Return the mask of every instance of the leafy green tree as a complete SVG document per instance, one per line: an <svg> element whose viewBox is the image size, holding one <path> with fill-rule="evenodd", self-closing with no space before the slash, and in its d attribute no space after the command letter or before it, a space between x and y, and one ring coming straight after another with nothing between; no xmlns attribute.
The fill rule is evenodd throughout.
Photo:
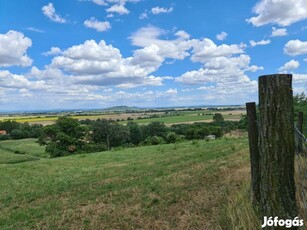
<svg viewBox="0 0 307 230"><path fill-rule="evenodd" d="M168 131L168 129L163 122L155 121L157 122L152 122L146 126L143 126L143 132L145 137L153 136L157 136L165 138L166 135Z"/></svg>
<svg viewBox="0 0 307 230"><path fill-rule="evenodd" d="M128 142L130 134L128 128L115 122L115 121L103 119L98 119L97 122L93 123L93 131L92 135L94 142L99 143L104 143L107 147L108 151L109 150L113 147L122 145L127 142Z"/></svg>
<svg viewBox="0 0 307 230"><path fill-rule="evenodd" d="M20 124L18 122L10 120L6 121L0 122L0 130L5 130L9 135L13 130L18 129L20 128Z"/></svg>
<svg viewBox="0 0 307 230"><path fill-rule="evenodd" d="M219 122L223 122L224 120L224 118L222 114L220 113L215 113L213 117L213 121L219 123Z"/></svg>
<svg viewBox="0 0 307 230"><path fill-rule="evenodd" d="M46 126L43 129L42 135L39 139L39 144L46 144L46 150L52 157L56 157L71 154L82 150L82 147L86 144L84 139L86 134L85 130L78 121L72 118L68 117L59 117L55 124Z"/></svg>
<svg viewBox="0 0 307 230"><path fill-rule="evenodd" d="M129 128L130 134L130 140L132 144L137 145L143 140L143 133L141 128L137 123L133 122L128 122L127 127Z"/></svg>
<svg viewBox="0 0 307 230"><path fill-rule="evenodd" d="M22 139L24 138L28 135L30 134L19 129L15 129L11 131L10 136L12 139Z"/></svg>

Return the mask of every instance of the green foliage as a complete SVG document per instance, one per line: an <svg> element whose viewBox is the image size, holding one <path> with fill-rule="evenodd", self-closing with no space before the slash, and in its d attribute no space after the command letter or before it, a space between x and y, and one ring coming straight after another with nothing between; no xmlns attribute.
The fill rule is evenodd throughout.
<svg viewBox="0 0 307 230"><path fill-rule="evenodd" d="M179 136L174 132L171 132L167 134L166 138L166 142L169 143L175 143L179 140Z"/></svg>
<svg viewBox="0 0 307 230"><path fill-rule="evenodd" d="M47 145L46 150L52 157L67 155L74 153L91 152L110 150L115 147L129 147L139 145L156 145L166 143L175 143L186 139L191 140L197 139L200 140L204 139L209 135L214 135L218 138L222 136L224 132L236 129L246 129L246 123L242 118L240 122L231 121L227 121L208 123L202 122L191 124L181 124L168 127L162 122L153 122L147 125L140 125L133 121L129 121L126 126L112 120L98 119L96 121L88 119L80 122L69 117L62 117L53 125L48 125L43 128L43 132L38 141L42 145Z"/></svg>
<svg viewBox="0 0 307 230"><path fill-rule="evenodd" d="M92 123L93 130L92 137L95 143L102 143L106 145L108 150L109 150L113 147L119 146L124 144L128 142L129 138L129 128L111 120L102 119L98 119L96 122Z"/></svg>
<svg viewBox="0 0 307 230"><path fill-rule="evenodd" d="M304 92L303 93L295 95L293 99L294 103L294 106L295 120L297 120L297 116L298 112L303 112L303 134L307 135L307 97Z"/></svg>
<svg viewBox="0 0 307 230"><path fill-rule="evenodd" d="M72 118L68 117L60 117L55 124L46 126L43 129L42 135L39 139L39 144L46 144L46 152L50 154L51 157L57 157L71 154L77 152L81 151L85 143L84 140L86 134L85 130L78 121Z"/></svg>
<svg viewBox="0 0 307 230"><path fill-rule="evenodd" d="M19 128L20 126L20 124L15 121L7 120L9 121L4 121L0 122L0 130L4 130L9 134L14 130Z"/></svg>
<svg viewBox="0 0 307 230"><path fill-rule="evenodd" d="M128 122L127 127L129 128L130 136L130 140L132 144L137 145L143 140L143 133L142 129L137 123L133 122Z"/></svg>
<svg viewBox="0 0 307 230"><path fill-rule="evenodd" d="M213 117L213 121L216 122L223 122L224 120L224 118L222 114L220 113L215 113Z"/></svg>
<svg viewBox="0 0 307 230"><path fill-rule="evenodd" d="M164 123L157 121L153 122L152 122L146 126L142 126L144 135L145 137L154 136L165 137L168 131L168 129L165 125Z"/></svg>
<svg viewBox="0 0 307 230"><path fill-rule="evenodd" d="M8 135L0 135L0 141L5 140L9 140L10 138L10 136Z"/></svg>
<svg viewBox="0 0 307 230"><path fill-rule="evenodd" d="M141 145L159 145L164 143L164 139L162 137L156 136L151 136L147 137L142 143L141 141Z"/></svg>
<svg viewBox="0 0 307 230"><path fill-rule="evenodd" d="M7 132L8 136L7 135L8 139L18 139L33 138L37 138L41 135L42 129L42 125L36 124L23 123L19 123L15 121L7 120L9 121L4 121L0 122L0 130L4 130ZM7 138L1 138L0 140L7 139Z"/></svg>

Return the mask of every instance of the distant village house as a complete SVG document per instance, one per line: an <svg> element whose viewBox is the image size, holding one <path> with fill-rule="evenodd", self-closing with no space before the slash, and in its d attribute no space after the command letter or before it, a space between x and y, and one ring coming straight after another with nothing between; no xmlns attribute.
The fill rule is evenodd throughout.
<svg viewBox="0 0 307 230"><path fill-rule="evenodd" d="M6 135L8 133L4 130L0 130L0 135Z"/></svg>

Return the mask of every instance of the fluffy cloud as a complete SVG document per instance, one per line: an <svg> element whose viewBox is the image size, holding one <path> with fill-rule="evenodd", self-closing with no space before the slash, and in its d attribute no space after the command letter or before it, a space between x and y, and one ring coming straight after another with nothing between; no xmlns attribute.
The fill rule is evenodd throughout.
<svg viewBox="0 0 307 230"><path fill-rule="evenodd" d="M227 33L223 31L224 32L220 32L222 33L216 35L216 38L221 41L225 40L227 38L228 34Z"/></svg>
<svg viewBox="0 0 307 230"><path fill-rule="evenodd" d="M189 39L190 37L190 36L187 32L180 30L181 31L177 31L174 35L175 35L183 39Z"/></svg>
<svg viewBox="0 0 307 230"><path fill-rule="evenodd" d="M191 60L195 62L199 62L204 63L211 60L212 58L223 57L229 57L235 54L240 54L244 52L243 48L239 45L231 45L223 44L219 46L215 44L212 40L206 38L202 40L193 40L192 43L192 47L193 47Z"/></svg>
<svg viewBox="0 0 307 230"><path fill-rule="evenodd" d="M305 54L307 53L307 42L304 42L297 39L298 40L291 40L287 42L284 48L284 52L289 55L292 56L300 55Z"/></svg>
<svg viewBox="0 0 307 230"><path fill-rule="evenodd" d="M306 88L305 90L307 90L307 74L293 74L293 83L296 84L305 84Z"/></svg>
<svg viewBox="0 0 307 230"><path fill-rule="evenodd" d="M280 72L287 72L288 70L292 70L298 68L300 64L299 62L295 60L292 60L286 63L281 67L279 69Z"/></svg>
<svg viewBox="0 0 307 230"><path fill-rule="evenodd" d="M107 4L105 1L101 0L92 0L92 2L98 5L102 6L106 6Z"/></svg>
<svg viewBox="0 0 307 230"><path fill-rule="evenodd" d="M155 7L151 9L151 13L155 15L160 14L164 14L162 13L166 14L164 13L169 13L173 11L173 7L167 8L159 7Z"/></svg>
<svg viewBox="0 0 307 230"><path fill-rule="evenodd" d="M88 20L84 21L84 25L89 28L92 28L99 32L101 32L109 30L111 27L110 23L108 21L102 22L97 20L96 18L92 17Z"/></svg>
<svg viewBox="0 0 307 230"><path fill-rule="evenodd" d="M204 100L213 102L217 100L221 103L226 100L233 100L237 101L239 97L242 100L247 100L255 94L257 90L257 82L250 79L245 73L248 71L255 71L263 69L263 67L259 67L254 65L250 66L250 56L243 54L237 55L242 52L239 47L229 48L232 46L228 46L228 52L219 52L218 56L213 52L209 55L204 56L202 60L198 55L198 61L204 64L200 69L187 72L176 78L176 81L184 85L202 85L197 89L204 91L204 94L200 97ZM218 46L210 45L216 49L219 49Z"/></svg>
<svg viewBox="0 0 307 230"><path fill-rule="evenodd" d="M268 24L277 24L281 26L288 26L294 23L307 18L307 0L260 0L253 9L253 11L257 16L246 20L256 26L262 26Z"/></svg>
<svg viewBox="0 0 307 230"><path fill-rule="evenodd" d="M271 43L271 41L269 40L262 40L258 42L257 42L253 40L251 40L250 43L251 46L254 47L260 45L266 45Z"/></svg>
<svg viewBox="0 0 307 230"><path fill-rule="evenodd" d="M229 44L216 45L212 40L205 38L201 40L195 39L190 39L190 37L185 31L179 31L174 35L179 38L171 40L165 40L160 37L167 34L167 32L155 27L149 26L139 30L131 36L132 44L137 46L144 47L154 46L150 54L154 53L158 64L163 59L158 59L159 56L163 58L171 58L181 60L188 57L194 62L198 62L203 65L200 69L186 72L180 76L175 78L175 81L184 85L203 85L202 90L207 89L204 98L209 99L209 94L225 98L238 98L238 95L245 99L250 95L255 93L257 89L257 82L252 80L245 75L246 71L254 71L263 70L263 67L259 67L254 65L250 65L250 56L243 54L246 45L242 44ZM188 98L183 98L184 102Z"/></svg>
<svg viewBox="0 0 307 230"><path fill-rule="evenodd" d="M163 80L162 78L155 77L150 74L157 70L165 59L158 55L159 49L157 46L153 45L135 51L132 57L123 58L119 50L110 45L107 45L103 40L98 43L90 39L83 44L71 47L61 53L63 54L54 58L53 59L50 67L54 69L60 69L74 76L74 81L78 84L96 85L100 86L107 85L114 85L125 88L143 85L161 85Z"/></svg>
<svg viewBox="0 0 307 230"><path fill-rule="evenodd" d="M214 83L225 83L236 82L238 83L246 81L248 78L244 74L244 72L249 70L250 57L247 55L242 54L242 55L235 57L214 57L210 59L206 59L204 66L198 70L190 71L187 72L178 78L175 80L184 84L189 84Z"/></svg>
<svg viewBox="0 0 307 230"><path fill-rule="evenodd" d="M44 52L43 55L46 56L50 56L57 55L62 53L61 49L57 47L51 47L50 51Z"/></svg>
<svg viewBox="0 0 307 230"><path fill-rule="evenodd" d="M22 89L26 88L27 89L36 90L45 89L45 82L41 80L37 81L31 81L24 76L22 75L13 74L10 72L6 70L2 71L0 71L0 87L6 88L9 89Z"/></svg>
<svg viewBox="0 0 307 230"><path fill-rule="evenodd" d="M106 10L109 13L117 13L121 15L128 14L129 14L129 10L126 8L125 7L123 4L116 4L112 6Z"/></svg>
<svg viewBox="0 0 307 230"><path fill-rule="evenodd" d="M155 105L160 105L160 101L164 101L180 104L184 104L192 102L201 103L205 100L221 100L225 99L234 100L240 97L245 101L249 95L254 94L257 87L257 82L253 81L246 76L246 71L256 71L264 68L250 64L250 57L244 53L245 45L241 44L227 44L217 45L211 40L207 38L200 40L191 38L187 32L180 30L172 33L152 26L148 26L137 31L130 37L132 44L139 47L129 56L123 57L120 50L108 44L104 41L97 42L93 40L88 40L81 44L72 46L62 50L54 46L44 55L55 55L50 64L41 70L36 67L32 67L31 71L24 75L16 75L9 73L2 73L3 77L0 81L0 91L4 88L15 92L18 96L11 97L16 101L22 98L29 100L36 100L34 96L39 93L40 97L35 103L43 108L44 104L55 107L64 106L68 108L74 100L74 107L86 107L87 103L91 108L97 101L97 106L106 105L110 103L141 103ZM178 77L162 76L155 76L155 72L165 63L172 63L176 60L182 60L188 58L202 66L196 70L187 72ZM164 91L146 91L148 86L161 86L164 81L175 81L179 84L186 85L197 85L202 94L191 92L187 95L181 95L182 91L177 89L175 84ZM123 90L139 86L139 92L129 93ZM166 35L169 39L163 39Z"/></svg>
<svg viewBox="0 0 307 230"><path fill-rule="evenodd" d="M94 40L88 40L83 44L74 46L64 51L62 56L55 57L52 61L52 66L57 68L61 68L69 72L80 75L85 74L97 74L111 71L115 71L119 64L121 60L121 55L119 50L108 45L103 41L97 44Z"/></svg>
<svg viewBox="0 0 307 230"><path fill-rule="evenodd" d="M0 67L5 67L17 65L24 66L30 66L32 63L32 59L29 58L26 53L29 47L31 47L32 43L31 39L30 39L26 37L22 33L15 31L10 31L5 34L0 34Z"/></svg>
<svg viewBox="0 0 307 230"><path fill-rule="evenodd" d="M66 21L63 17L62 19L57 13L56 15L56 11L52 3L49 3L49 4L42 7L42 10L43 14L51 20L58 23L66 23Z"/></svg>
<svg viewBox="0 0 307 230"><path fill-rule="evenodd" d="M271 37L286 36L287 34L287 29L285 28L276 29L275 27L272 27L272 32Z"/></svg>
<svg viewBox="0 0 307 230"><path fill-rule="evenodd" d="M179 35L179 38L172 40L166 40L160 39L160 36L166 33L166 32L156 27L148 26L141 29L134 33L130 38L132 40L132 44L136 46L143 47L149 46L151 45L155 45L159 47L159 54L164 58L170 58L175 59L182 60L190 54L186 51L191 48L192 44L192 40L186 39L189 37L187 33L183 31L178 31L176 34L177 38Z"/></svg>

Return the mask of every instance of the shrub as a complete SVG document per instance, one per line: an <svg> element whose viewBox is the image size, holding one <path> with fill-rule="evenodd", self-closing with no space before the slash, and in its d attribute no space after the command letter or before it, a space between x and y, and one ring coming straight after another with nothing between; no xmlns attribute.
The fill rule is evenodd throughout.
<svg viewBox="0 0 307 230"><path fill-rule="evenodd" d="M171 132L167 134L166 138L166 142L169 143L173 143L177 142L178 138L178 136L175 132Z"/></svg>
<svg viewBox="0 0 307 230"><path fill-rule="evenodd" d="M85 145L84 145L82 149L82 152L86 153L97 152L107 151L107 146L105 144L99 143L89 143Z"/></svg>
<svg viewBox="0 0 307 230"><path fill-rule="evenodd" d="M147 137L144 141L139 144L142 145L157 145L162 144L164 143L164 139L162 137L156 136L150 136L152 137Z"/></svg>

